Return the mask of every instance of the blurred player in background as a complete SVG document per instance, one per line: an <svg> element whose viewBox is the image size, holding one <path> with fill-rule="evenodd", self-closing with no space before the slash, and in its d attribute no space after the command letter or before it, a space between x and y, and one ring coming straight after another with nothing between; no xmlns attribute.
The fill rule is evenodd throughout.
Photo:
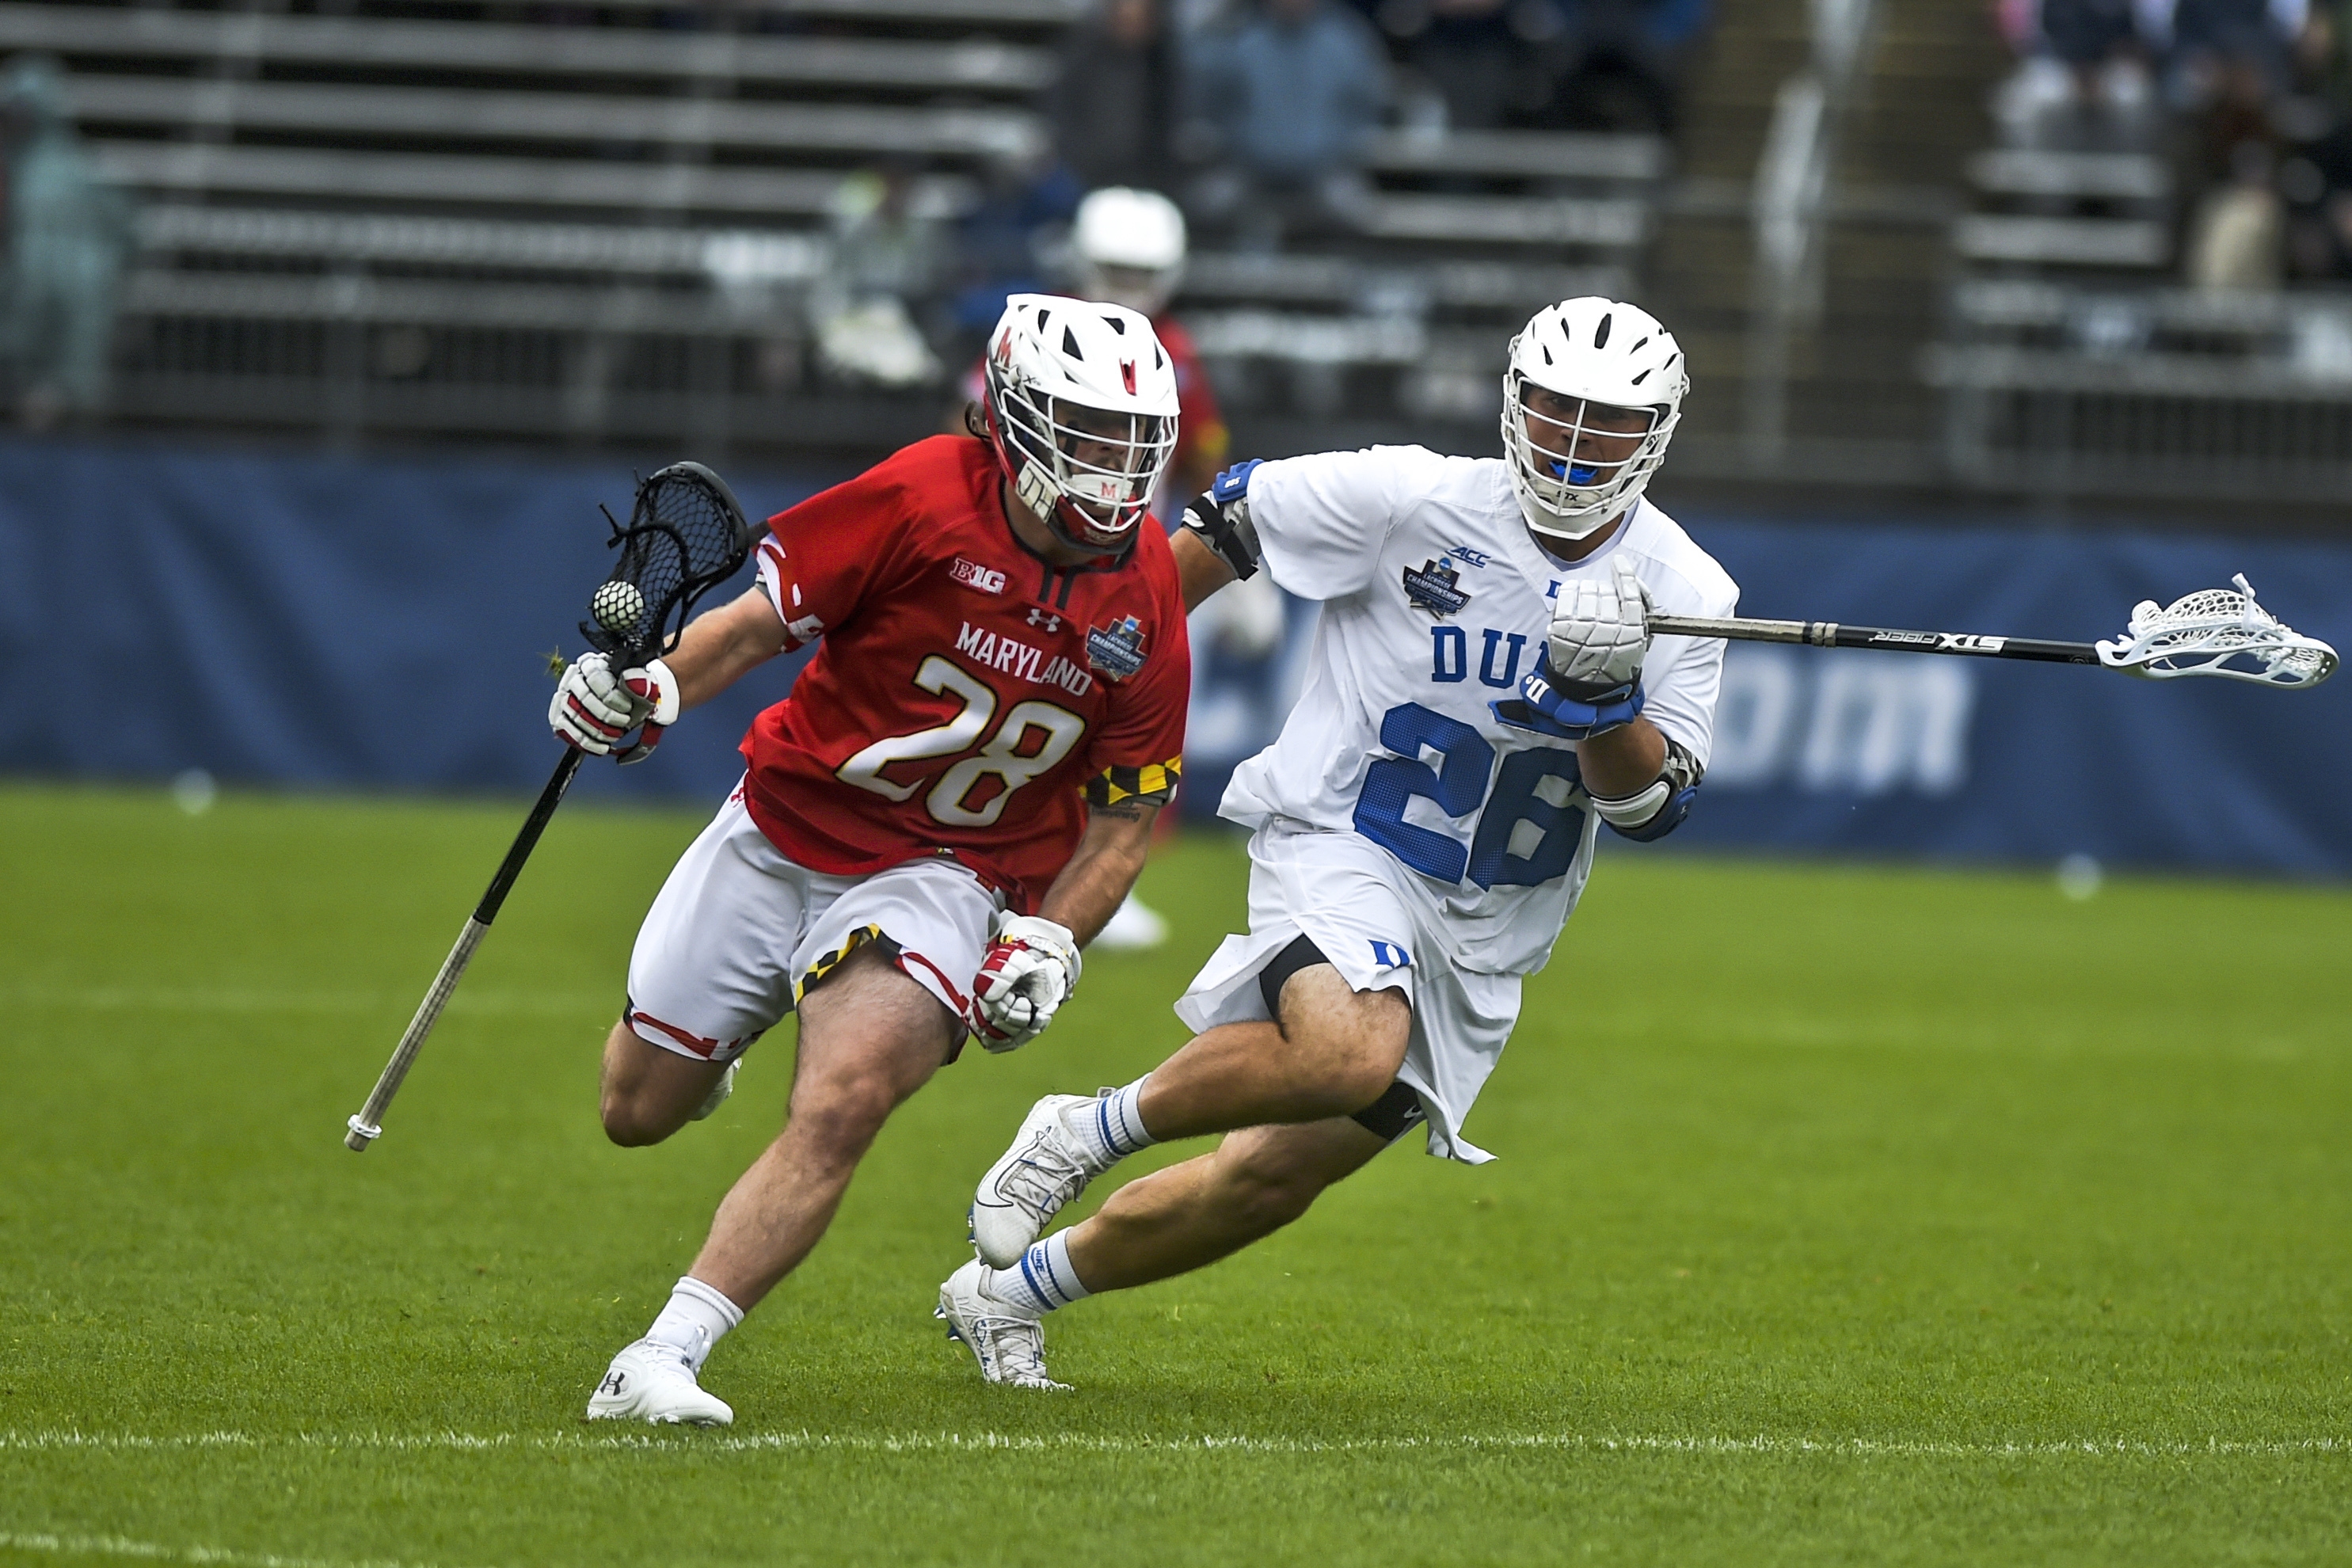
<svg viewBox="0 0 2352 1568"><path fill-rule="evenodd" d="M1166 521L1209 484L1227 455L1229 434L1189 332L1168 308L1182 279L1188 250L1186 222L1173 201L1157 192L1109 186L1088 194L1077 209L1072 235L1076 289L1082 297L1122 305L1150 318L1175 368L1181 422L1178 446L1162 492L1155 498L1155 514Z"/></svg>
<svg viewBox="0 0 2352 1568"><path fill-rule="evenodd" d="M1176 1006L1197 1037L1146 1078L1097 1096L1046 1096L979 1186L971 1217L979 1257L943 1283L940 1311L992 1381L1053 1388L1042 1354L1041 1318L1091 1293L1138 1286L1208 1264L1297 1218L1318 1194L1425 1121L1430 1152L1475 1163L1491 1157L1463 1137L1463 1123L1517 1021L1523 977L1544 966L1589 875L1600 826L1643 841L1670 833L1689 813L1710 750L1723 643L1647 633L1649 610L1720 617L1735 607L1737 585L1665 513L1641 499L1671 439L1688 381L1678 344L1637 307L1587 297L1540 310L1510 345L1500 459L1446 458L1419 447L1381 447L1236 467L1192 508L1176 545L1181 571L1221 580L1265 572L1323 608L1305 690L1276 743L1234 773L1221 814L1253 829L1248 935L1228 937ZM1084 1223L1038 1240L1053 1215L1119 1159L1154 1142L1224 1132L1216 1150L1127 1184Z"/></svg>
<svg viewBox="0 0 2352 1568"><path fill-rule="evenodd" d="M786 700L761 714L743 742L747 776L667 879L641 928L629 967L627 1008L604 1047L601 1114L609 1137L625 1146L657 1142L726 1098L741 1053L791 1011L801 1015L788 1125L723 1200L701 1251L645 1336L617 1353L587 1407L589 1417L725 1425L733 1413L697 1383L709 1349L814 1247L883 1121L977 1033L990 1050L1011 1050L1040 1033L1079 977L1079 952L1129 891L1178 774L1190 669L1182 599L1168 541L1146 510L1178 439L1174 367L1144 318L1120 307L1019 294L1009 301L987 353L982 437L933 437L771 520L751 592L694 622L667 660L614 675L598 654L577 660L562 677L550 719L564 740L600 754L646 720L667 723L777 654L823 638Z"/></svg>

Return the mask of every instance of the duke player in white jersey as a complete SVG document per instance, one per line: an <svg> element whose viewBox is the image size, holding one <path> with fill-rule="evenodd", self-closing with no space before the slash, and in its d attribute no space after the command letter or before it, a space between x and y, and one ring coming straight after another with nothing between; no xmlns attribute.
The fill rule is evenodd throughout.
<svg viewBox="0 0 2352 1568"><path fill-rule="evenodd" d="M1246 465L1223 475L1176 537L1187 587L1266 571L1286 591L1323 604L1307 682L1278 740L1235 773L1220 814L1252 829L1248 934L1228 937L1176 1005L1197 1037L1143 1079L1099 1096L1047 1096L980 1185L971 1216L978 1258L944 1282L940 1311L991 1380L1048 1388L1039 1320L1085 1295L1140 1285L1210 1263L1297 1219L1318 1194L1425 1121L1431 1153L1483 1163L1464 1124L1517 1017L1523 977L1543 967L1589 876L1599 828L1654 840L1687 816L1709 754L1723 643L1647 634L1648 611L1722 617L1737 605L1733 580L1642 493L1662 461L1688 383L1681 350L1658 321L1634 306L1588 297L1541 310L1510 345L1500 460L1442 457L1420 447L1381 447ZM1052 1216L1120 1158L1153 1142L1223 1132L1216 1150L1125 1185L1086 1222L1040 1240Z"/></svg>

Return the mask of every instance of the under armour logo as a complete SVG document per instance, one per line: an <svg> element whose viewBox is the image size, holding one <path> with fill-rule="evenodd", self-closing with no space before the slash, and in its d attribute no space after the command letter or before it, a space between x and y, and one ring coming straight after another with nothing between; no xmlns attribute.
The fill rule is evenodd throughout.
<svg viewBox="0 0 2352 1568"><path fill-rule="evenodd" d="M1058 615L1041 607L1033 606L1027 613L1027 624L1033 627L1039 627L1049 633L1058 631L1062 619Z"/></svg>
<svg viewBox="0 0 2352 1568"><path fill-rule="evenodd" d="M625 1385L625 1374L618 1371L611 1371L600 1386L600 1392L608 1395L618 1395L623 1392Z"/></svg>

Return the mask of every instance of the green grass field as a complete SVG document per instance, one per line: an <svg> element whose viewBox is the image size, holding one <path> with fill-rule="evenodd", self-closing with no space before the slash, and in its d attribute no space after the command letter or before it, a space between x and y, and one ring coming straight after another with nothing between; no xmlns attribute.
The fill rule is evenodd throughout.
<svg viewBox="0 0 2352 1568"><path fill-rule="evenodd" d="M2078 904L2040 877L1702 862L1612 848L1469 1128L1501 1161L1472 1171L1400 1147L1269 1244L1204 1273L1080 1306L1048 1323L1061 1396L988 1387L929 1316L937 1281L960 1259L969 1190L1036 1093L1125 1080L1181 1041L1168 1002L1240 910L1244 862L1227 840L1186 842L1146 877L1177 938L1150 958L1098 957L1053 1033L1016 1058L967 1057L887 1129L824 1246L715 1356L705 1380L740 1412L729 1433L619 1433L577 1417L611 1351L638 1332L693 1251L715 1200L777 1124L789 1077L788 1029L755 1050L728 1109L652 1152L605 1146L593 1121L594 1066L638 913L700 817L570 809L560 817L371 1153L350 1155L339 1137L519 818L521 807L229 798L193 819L156 794L0 789L0 1563L503 1566L627 1563L2343 1563L2352 1559L2352 899L2336 890L2128 879Z"/></svg>

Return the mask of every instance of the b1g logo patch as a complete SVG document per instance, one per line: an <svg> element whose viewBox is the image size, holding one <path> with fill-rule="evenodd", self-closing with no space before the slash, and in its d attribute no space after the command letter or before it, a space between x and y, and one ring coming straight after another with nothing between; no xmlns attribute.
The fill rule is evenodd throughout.
<svg viewBox="0 0 2352 1568"><path fill-rule="evenodd" d="M1142 669L1147 658L1144 650L1145 634L1136 617L1129 615L1108 627L1090 627L1085 639L1088 665L1114 681L1127 679Z"/></svg>
<svg viewBox="0 0 2352 1568"><path fill-rule="evenodd" d="M1458 588L1459 574L1449 557L1441 556L1426 563L1422 569L1405 568L1401 576L1408 599L1438 617L1449 616L1465 607L1471 595Z"/></svg>
<svg viewBox="0 0 2352 1568"><path fill-rule="evenodd" d="M1003 571L985 567L958 555L950 563L950 576L956 582L981 592L992 595L1002 594L1007 586L1007 576Z"/></svg>

